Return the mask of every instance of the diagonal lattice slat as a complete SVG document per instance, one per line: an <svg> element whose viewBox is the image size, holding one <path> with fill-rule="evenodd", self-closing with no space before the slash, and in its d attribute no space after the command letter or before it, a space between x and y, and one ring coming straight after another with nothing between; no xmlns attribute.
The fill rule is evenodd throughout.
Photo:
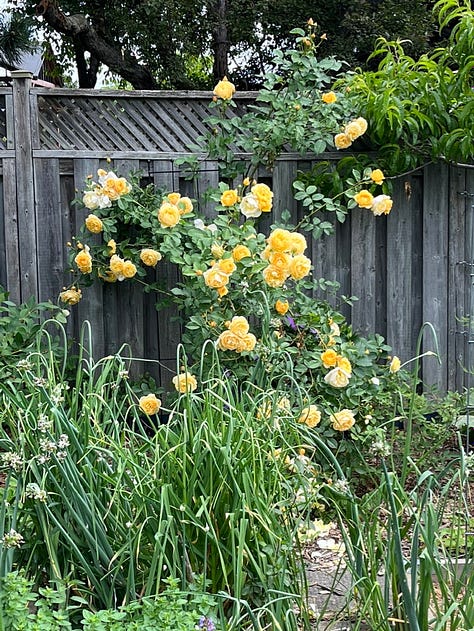
<svg viewBox="0 0 474 631"><path fill-rule="evenodd" d="M105 98L98 94L74 96L55 92L50 95L45 93L38 95L40 148L46 150L95 150L116 151L157 151L177 153L189 153L191 145L196 142L197 137L210 130L210 126L204 120L212 114L209 108L210 95L184 99L171 96L137 97L118 96ZM241 113L252 99L240 100L235 108L228 108L226 115L230 117L235 116L235 112ZM242 147L232 147L237 151L242 151Z"/></svg>

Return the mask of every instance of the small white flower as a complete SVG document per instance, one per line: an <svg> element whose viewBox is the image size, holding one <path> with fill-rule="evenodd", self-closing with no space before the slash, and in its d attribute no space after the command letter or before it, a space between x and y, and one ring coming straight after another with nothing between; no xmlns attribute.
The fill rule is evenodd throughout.
<svg viewBox="0 0 474 631"><path fill-rule="evenodd" d="M205 230L206 228L205 224L203 220L199 218L196 218L193 223L194 223L194 227L195 227L200 230Z"/></svg>
<svg viewBox="0 0 474 631"><path fill-rule="evenodd" d="M4 534L1 540L2 544L4 548L12 548L16 547L19 548L24 542L23 536L19 533L13 529L10 529L10 531Z"/></svg>
<svg viewBox="0 0 474 631"><path fill-rule="evenodd" d="M207 230L214 234L218 229L218 227L213 223L212 223L207 226Z"/></svg>
<svg viewBox="0 0 474 631"><path fill-rule="evenodd" d="M380 380L376 377L372 377L370 380L370 381L373 385L378 386L380 385Z"/></svg>

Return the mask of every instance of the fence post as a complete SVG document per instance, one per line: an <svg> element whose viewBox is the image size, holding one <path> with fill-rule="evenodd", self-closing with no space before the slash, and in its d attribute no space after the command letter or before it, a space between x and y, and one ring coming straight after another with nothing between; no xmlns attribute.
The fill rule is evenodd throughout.
<svg viewBox="0 0 474 631"><path fill-rule="evenodd" d="M34 192L34 171L32 149L32 139L30 93L32 74L24 71L15 71L11 72L12 80L12 94L15 137L16 185L16 192L18 227L18 254L20 278L20 297L23 302L31 297L38 299L37 254L37 234Z"/></svg>

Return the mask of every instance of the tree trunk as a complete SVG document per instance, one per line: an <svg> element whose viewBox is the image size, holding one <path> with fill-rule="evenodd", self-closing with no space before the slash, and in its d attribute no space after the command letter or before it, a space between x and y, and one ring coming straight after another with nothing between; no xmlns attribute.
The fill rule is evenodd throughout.
<svg viewBox="0 0 474 631"><path fill-rule="evenodd" d="M90 83L94 78L94 86L97 73L97 69L94 76L94 66L98 67L99 62L104 64L114 72L132 84L135 89L157 89L157 83L148 68L131 59L125 60L120 49L113 47L100 36L84 15L80 14L66 16L59 7L56 0L40 0L36 7L37 14L42 15L45 21L55 30L72 39L76 52L80 50L87 51L91 54L91 62L88 70L82 66L78 70L82 75L82 80L86 83ZM85 62L83 55L81 59Z"/></svg>
<svg viewBox="0 0 474 631"><path fill-rule="evenodd" d="M227 0L216 0L215 9L216 7L216 26L213 35L213 45L214 55L213 72L214 80L218 81L228 74L228 44L227 21Z"/></svg>

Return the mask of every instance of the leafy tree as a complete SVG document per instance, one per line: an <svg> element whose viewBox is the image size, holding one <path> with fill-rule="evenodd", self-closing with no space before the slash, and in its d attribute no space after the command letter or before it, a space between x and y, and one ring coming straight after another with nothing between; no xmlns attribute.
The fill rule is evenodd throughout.
<svg viewBox="0 0 474 631"><path fill-rule="evenodd" d="M106 6L97 0L8 0L9 6L21 15L36 16L47 38L54 41L59 57L77 68L80 87L94 87L101 65L106 65L114 73L137 89L211 87L216 80L228 73L239 88L259 88L262 84L262 77L272 66L272 52L279 48L287 49L291 43L290 30L303 27L310 17L319 25L319 32L325 39L322 55L334 55L354 65L363 65L372 50L377 37L409 39L407 52L416 57L429 49L433 32L432 3L426 0L413 0L409 4L403 0L309 0L205 0L200 3L190 0L110 0Z"/></svg>
<svg viewBox="0 0 474 631"><path fill-rule="evenodd" d="M37 45L32 38L32 20L27 16L17 13L9 14L0 15L0 65L10 69L13 69L20 59L23 53L32 51L36 49Z"/></svg>

